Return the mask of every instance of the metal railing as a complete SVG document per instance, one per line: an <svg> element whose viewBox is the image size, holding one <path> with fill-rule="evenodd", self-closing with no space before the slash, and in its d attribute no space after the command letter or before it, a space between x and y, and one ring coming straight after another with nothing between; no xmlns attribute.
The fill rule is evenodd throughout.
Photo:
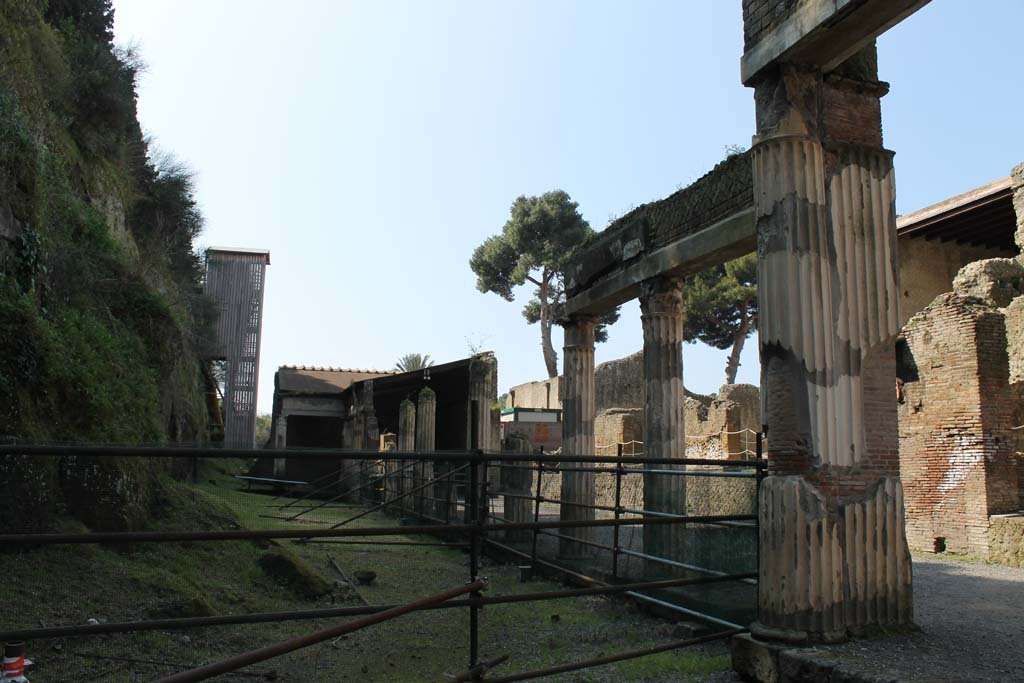
<svg viewBox="0 0 1024 683"><path fill-rule="evenodd" d="M751 547L756 548L757 514L687 514L683 511L652 510L623 504L623 483L631 477L709 477L759 480L764 474L759 435L755 460L651 458L624 454L620 444L617 456L526 453L357 451L333 449L279 449L275 450L146 448L114 446L0 445L0 459L10 456L38 458L75 457L246 459L336 459L339 467L299 485L292 484L265 503L274 513L259 516L303 527L266 529L103 531L84 533L41 532L0 534L0 545L27 547L61 544L195 543L240 540L290 539L300 543L424 545L463 549L469 554L467 585L453 596L408 605L372 605L156 619L1 630L0 641L37 639L344 617L363 617L335 628L360 628L411 610L464 608L469 610L469 677L456 680L524 680L638 657L715 639L723 639L745 630L744 626L671 600L663 591L725 583L756 584L756 569L730 572L640 550L622 542L623 528L692 526L730 528L751 533ZM485 606L595 595L620 595L721 628L712 635L499 678L484 678L488 671L508 657L480 661L479 610ZM484 553L526 561L530 574L548 573L585 587L562 590L484 597L481 593L480 559ZM544 477L554 474L590 474L614 478L614 495L609 505L544 495ZM593 563L570 564L542 552L544 538L570 542L588 550L591 560L607 553L611 572L601 579ZM258 659L252 652L163 679L169 681L202 680L196 672L229 671L290 650L262 648ZM622 558L635 558L683 574L654 580L624 576ZM394 526L351 526L352 522L381 511L399 514L402 523ZM586 510L593 518L580 519L545 518L544 505ZM529 490L493 488L493 480L518 472L520 486L529 477ZM311 519L320 510L353 508L353 514L338 522ZM394 539L412 535L459 536L459 541ZM580 533L586 530L610 530L611 543L602 542ZM301 648L318 642L320 632L286 642ZM507 502L500 516L491 505L498 497Z"/></svg>

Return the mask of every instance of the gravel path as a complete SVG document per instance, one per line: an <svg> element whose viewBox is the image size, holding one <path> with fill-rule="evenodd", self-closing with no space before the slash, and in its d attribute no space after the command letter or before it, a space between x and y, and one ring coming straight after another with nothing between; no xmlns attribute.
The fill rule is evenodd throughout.
<svg viewBox="0 0 1024 683"><path fill-rule="evenodd" d="M926 556L915 556L913 560L915 621L922 630L906 635L868 640L858 640L836 646L818 648L815 660L836 662L844 673L858 675L861 680L907 683L953 683L1024 682L1024 569ZM737 682L742 679L730 672L712 680Z"/></svg>
<svg viewBox="0 0 1024 683"><path fill-rule="evenodd" d="M856 641L829 649L829 655L841 660L845 669L873 674L882 678L913 682L950 681L959 682L1024 681L1024 659L1022 645L1024 638L1024 569L930 557L914 556L914 587L915 621L922 628L919 633L885 639Z"/></svg>

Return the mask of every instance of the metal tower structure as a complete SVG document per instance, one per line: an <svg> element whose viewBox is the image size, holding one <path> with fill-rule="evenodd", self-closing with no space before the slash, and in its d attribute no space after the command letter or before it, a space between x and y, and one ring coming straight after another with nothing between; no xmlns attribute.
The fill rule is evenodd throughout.
<svg viewBox="0 0 1024 683"><path fill-rule="evenodd" d="M226 361L223 400L224 430L224 446L230 448L253 448L255 439L256 405L266 267L270 264L270 251L238 248L209 248L206 254L205 294L216 304L219 315L216 323L215 348L212 360Z"/></svg>

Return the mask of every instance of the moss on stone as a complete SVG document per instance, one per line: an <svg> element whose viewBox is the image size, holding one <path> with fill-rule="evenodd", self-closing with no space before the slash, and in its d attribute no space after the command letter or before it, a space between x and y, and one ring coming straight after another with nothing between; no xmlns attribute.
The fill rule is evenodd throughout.
<svg viewBox="0 0 1024 683"><path fill-rule="evenodd" d="M327 594L331 591L331 587L310 564L280 544L272 543L270 551L260 556L259 563L265 573L279 583L286 585L299 595L309 598L316 598Z"/></svg>

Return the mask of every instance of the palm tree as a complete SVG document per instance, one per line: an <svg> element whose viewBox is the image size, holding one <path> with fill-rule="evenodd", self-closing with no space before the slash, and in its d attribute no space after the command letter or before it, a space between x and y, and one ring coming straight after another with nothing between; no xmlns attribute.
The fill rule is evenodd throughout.
<svg viewBox="0 0 1024 683"><path fill-rule="evenodd" d="M398 360L395 366L396 371L407 372L418 370L432 366L433 362L430 358L429 354L422 355L417 353L410 353L403 356Z"/></svg>

